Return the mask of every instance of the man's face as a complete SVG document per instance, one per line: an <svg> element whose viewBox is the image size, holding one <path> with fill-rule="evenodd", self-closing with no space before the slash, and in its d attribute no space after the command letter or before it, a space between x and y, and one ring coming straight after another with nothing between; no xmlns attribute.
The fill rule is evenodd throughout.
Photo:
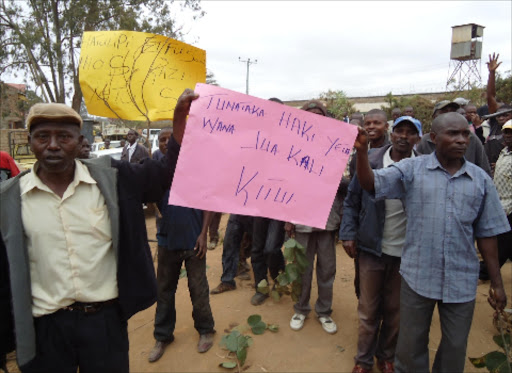
<svg viewBox="0 0 512 373"><path fill-rule="evenodd" d="M135 143L135 142L137 138L137 135L135 131L134 130L130 130L127 135L127 140L131 146L132 145Z"/></svg>
<svg viewBox="0 0 512 373"><path fill-rule="evenodd" d="M83 159L87 159L91 156L90 155L91 146L86 138L84 138L82 142L80 151L78 157L78 158Z"/></svg>
<svg viewBox="0 0 512 373"><path fill-rule="evenodd" d="M411 122L403 121L394 128L390 136L393 148L393 150L403 154L410 154L414 146L419 140L419 135L418 131L415 126Z"/></svg>
<svg viewBox="0 0 512 373"><path fill-rule="evenodd" d="M404 110L404 116L409 116L414 117L414 111L412 107L406 107Z"/></svg>
<svg viewBox="0 0 512 373"><path fill-rule="evenodd" d="M393 110L392 113L392 117L393 121L394 121L400 117L401 115L401 114L400 110Z"/></svg>
<svg viewBox="0 0 512 373"><path fill-rule="evenodd" d="M160 131L158 140L159 142L159 149L161 152L161 153L165 155L167 152L167 145L172 132L169 128L168 130L164 130Z"/></svg>
<svg viewBox="0 0 512 373"><path fill-rule="evenodd" d="M388 128L388 124L385 117L380 114L373 114L369 115L365 115L363 127L367 131L369 140L371 141L381 139L386 133Z"/></svg>
<svg viewBox="0 0 512 373"><path fill-rule="evenodd" d="M466 151L469 141L470 132L466 120L461 115L457 118L454 118L447 122L445 124L437 133L431 131L431 138L436 146L436 152L438 156L448 160L453 160L462 158Z"/></svg>
<svg viewBox="0 0 512 373"><path fill-rule="evenodd" d="M469 105L465 107L465 116L468 122L473 122L477 114L477 110L476 106L470 105Z"/></svg>
<svg viewBox="0 0 512 373"><path fill-rule="evenodd" d="M503 126L508 120L512 119L512 112L507 112L509 113L498 114L500 115L496 116L496 120L500 126ZM500 109L498 109L498 112L500 112Z"/></svg>
<svg viewBox="0 0 512 373"><path fill-rule="evenodd" d="M110 140L106 140L105 139L104 144L105 149L109 149L110 147Z"/></svg>
<svg viewBox="0 0 512 373"><path fill-rule="evenodd" d="M29 136L30 147L39 162L40 171L50 173L61 173L66 171L74 165L74 159L78 156L83 138L80 134L78 125L74 124L58 123L48 122L38 124L33 128Z"/></svg>
<svg viewBox="0 0 512 373"><path fill-rule="evenodd" d="M510 149L512 149L512 129L508 129L508 128L502 131L504 142L506 147L507 147Z"/></svg>

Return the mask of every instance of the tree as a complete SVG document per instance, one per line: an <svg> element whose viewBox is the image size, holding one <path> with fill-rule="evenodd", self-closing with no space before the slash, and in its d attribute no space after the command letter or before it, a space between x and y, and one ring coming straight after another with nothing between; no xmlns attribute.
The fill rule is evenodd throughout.
<svg viewBox="0 0 512 373"><path fill-rule="evenodd" d="M326 102L327 109L335 118L340 120L344 118L345 115L350 115L356 111L352 103L347 97L345 93L341 90L335 91L329 89L327 92L321 93L319 99Z"/></svg>
<svg viewBox="0 0 512 373"><path fill-rule="evenodd" d="M213 72L212 71L207 69L206 78L206 83L211 85L218 86L220 86L219 85L215 77Z"/></svg>
<svg viewBox="0 0 512 373"><path fill-rule="evenodd" d="M495 88L496 86L496 96L497 100L503 102L507 104L512 104L512 75L510 70L505 73L505 77L501 77L501 74L497 74L496 79Z"/></svg>
<svg viewBox="0 0 512 373"><path fill-rule="evenodd" d="M82 94L79 83L78 70L78 60L82 34L85 31L108 30L122 30L139 31L160 34L180 40L183 35L182 26L178 25L174 13L177 6L182 11L186 9L192 12L194 20L204 15L200 5L200 0L75 0L29 0L25 1L7 0L0 0L0 74L8 71L32 76L37 87L42 90L42 96L49 102L65 102L66 97L72 97L72 107L79 112L82 99Z"/></svg>

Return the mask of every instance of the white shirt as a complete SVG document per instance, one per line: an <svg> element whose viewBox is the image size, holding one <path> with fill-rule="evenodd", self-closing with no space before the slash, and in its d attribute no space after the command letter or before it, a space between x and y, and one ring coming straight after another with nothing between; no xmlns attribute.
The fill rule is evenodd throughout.
<svg viewBox="0 0 512 373"><path fill-rule="evenodd" d="M126 145L128 153L128 160L130 163L131 159L131 158L135 151L137 145L137 141L136 141L132 144L134 145L130 145L129 143Z"/></svg>
<svg viewBox="0 0 512 373"><path fill-rule="evenodd" d="M390 256L401 257L402 251L405 241L407 218L403 206L402 201L398 199L385 199L385 219L382 242L382 252ZM396 162L391 159L390 154L392 147L389 147L385 153L383 159L383 167L386 168ZM415 156L413 151L411 157L411 158Z"/></svg>
<svg viewBox="0 0 512 373"><path fill-rule="evenodd" d="M77 301L84 302L100 302L118 297L116 257L112 246L110 219L104 198L85 165L75 160L75 172L74 179L64 193L62 199L43 183L36 173L39 164L34 165L34 171L20 178L23 229L25 233L29 258L32 296L32 313L34 317L50 314Z"/></svg>

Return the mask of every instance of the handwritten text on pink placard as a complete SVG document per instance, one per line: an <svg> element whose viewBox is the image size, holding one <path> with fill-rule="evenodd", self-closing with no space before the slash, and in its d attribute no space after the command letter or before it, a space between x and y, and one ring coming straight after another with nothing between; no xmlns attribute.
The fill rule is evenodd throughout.
<svg viewBox="0 0 512 373"><path fill-rule="evenodd" d="M205 210L266 217L325 229L330 210L357 133L355 126L316 114L206 84L197 84L195 90L200 96L192 104L169 199L170 204Z"/></svg>

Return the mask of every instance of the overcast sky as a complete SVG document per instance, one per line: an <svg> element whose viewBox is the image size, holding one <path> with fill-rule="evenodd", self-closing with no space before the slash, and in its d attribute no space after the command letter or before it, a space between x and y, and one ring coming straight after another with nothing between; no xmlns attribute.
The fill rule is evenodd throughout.
<svg viewBox="0 0 512 373"><path fill-rule="evenodd" d="M189 31L184 40L207 51L207 67L213 71L218 82L223 87L245 93L246 64L239 62L239 58L257 60L257 64L250 65L249 94L262 98L277 97L288 100L312 98L329 89L342 90L349 96L364 96L383 95L391 91L395 94L444 91L449 72L452 26L469 23L485 25L481 68L483 83L487 81L487 55L495 51L500 53L501 64L499 71L504 72L511 69L512 29L512 1L340 1L202 1L202 7L207 13L204 17L186 26Z"/></svg>

